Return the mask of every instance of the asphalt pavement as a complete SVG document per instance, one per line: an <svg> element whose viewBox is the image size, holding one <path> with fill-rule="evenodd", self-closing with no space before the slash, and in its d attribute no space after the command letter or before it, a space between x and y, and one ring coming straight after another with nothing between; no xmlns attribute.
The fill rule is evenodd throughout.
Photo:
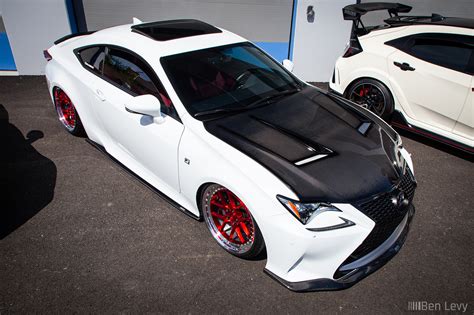
<svg viewBox="0 0 474 315"><path fill-rule="evenodd" d="M68 312L91 313L143 312L216 313L322 313L330 312L383 313L408 312L409 302L436 303L443 311L454 303L468 303L467 313L474 314L473 236L474 168L472 162L445 148L417 138L403 136L405 147L412 153L418 185L415 197L416 213L408 239L400 253L381 269L348 290L333 292L296 293L289 291L263 273L266 260L252 261L241 260L224 252L211 237L204 224L186 216L145 187L83 139L71 136L60 126L52 106L44 77L0 77L0 313L57 313Z"/></svg>

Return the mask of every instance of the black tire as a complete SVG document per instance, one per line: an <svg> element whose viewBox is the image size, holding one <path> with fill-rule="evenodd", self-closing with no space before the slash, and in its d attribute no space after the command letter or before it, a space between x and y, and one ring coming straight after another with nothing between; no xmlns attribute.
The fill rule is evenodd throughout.
<svg viewBox="0 0 474 315"><path fill-rule="evenodd" d="M243 259L256 259L260 258L264 251L265 247L264 239L258 226L255 220L246 206L238 197L225 187L217 184L211 184L204 189L201 196L201 208L204 220L209 231L213 237L221 247L229 253Z"/></svg>
<svg viewBox="0 0 474 315"><path fill-rule="evenodd" d="M349 99L357 104L367 108L386 121L390 121L394 110L394 101L391 93L385 85L379 81L373 79L366 78L360 79L351 84L344 94L345 98Z"/></svg>
<svg viewBox="0 0 474 315"><path fill-rule="evenodd" d="M66 130L72 135L81 137L86 135L82 122L78 113L74 105L68 95L63 90L58 87L53 88L54 103L55 107L58 118L61 123Z"/></svg>

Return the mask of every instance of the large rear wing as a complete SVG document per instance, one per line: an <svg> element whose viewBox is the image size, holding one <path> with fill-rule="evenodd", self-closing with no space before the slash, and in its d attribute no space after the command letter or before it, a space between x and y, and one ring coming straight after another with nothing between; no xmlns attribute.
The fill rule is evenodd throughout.
<svg viewBox="0 0 474 315"><path fill-rule="evenodd" d="M368 12L376 11L387 10L391 17L398 16L398 13L407 13L411 11L412 7L410 6L398 3L378 2L371 3L365 3L355 4L349 5L343 8L343 15L345 20L351 20L355 21L360 20L361 16L366 14Z"/></svg>
<svg viewBox="0 0 474 315"><path fill-rule="evenodd" d="M368 33L375 27L367 28L365 27L361 20L362 16L369 12L376 11L382 11L387 10L391 18L398 18L398 13L407 13L411 11L412 7L410 6L398 3L378 2L374 2L370 3L365 3L355 4L349 5L343 8L343 16L345 20L352 20L354 25L351 37L355 37L358 35L363 35Z"/></svg>

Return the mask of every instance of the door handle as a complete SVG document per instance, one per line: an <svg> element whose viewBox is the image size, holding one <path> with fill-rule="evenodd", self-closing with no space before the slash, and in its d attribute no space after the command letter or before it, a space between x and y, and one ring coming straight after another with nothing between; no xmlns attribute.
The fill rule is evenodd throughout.
<svg viewBox="0 0 474 315"><path fill-rule="evenodd" d="M403 71L413 71L416 69L412 67L408 64L409 63L403 62L405 63L395 62L393 64L398 67Z"/></svg>
<svg viewBox="0 0 474 315"><path fill-rule="evenodd" d="M95 93L97 98L102 101L105 101L106 100L105 96L101 90L97 89Z"/></svg>

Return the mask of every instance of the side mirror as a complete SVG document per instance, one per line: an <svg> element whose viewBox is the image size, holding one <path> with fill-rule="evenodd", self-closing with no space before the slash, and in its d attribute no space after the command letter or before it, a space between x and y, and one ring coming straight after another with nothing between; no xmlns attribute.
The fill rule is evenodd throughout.
<svg viewBox="0 0 474 315"><path fill-rule="evenodd" d="M133 97L131 101L125 105L125 109L129 112L135 114L139 114L149 116L153 118L154 122L159 123L163 122L164 118L161 113L161 104L158 98L152 95L148 94L146 95L142 95Z"/></svg>
<svg viewBox="0 0 474 315"><path fill-rule="evenodd" d="M288 59L284 59L282 63L283 67L287 69L288 71L292 72L294 67L294 63L290 60Z"/></svg>

